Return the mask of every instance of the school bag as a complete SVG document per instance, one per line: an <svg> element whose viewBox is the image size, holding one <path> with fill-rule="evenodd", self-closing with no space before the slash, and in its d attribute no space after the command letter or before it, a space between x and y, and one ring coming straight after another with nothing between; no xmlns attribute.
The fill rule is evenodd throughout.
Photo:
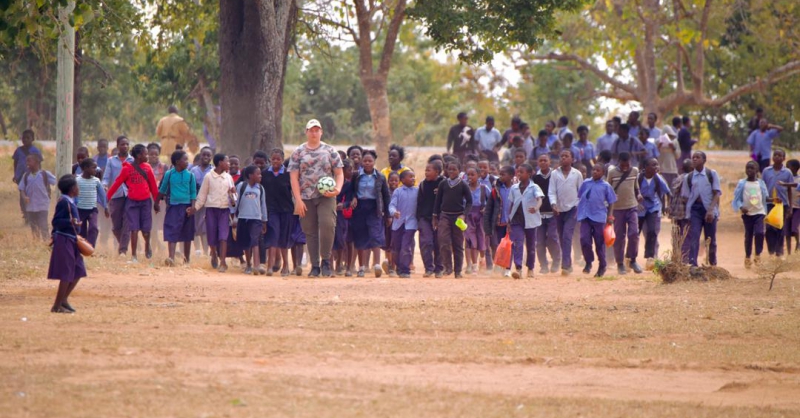
<svg viewBox="0 0 800 418"><path fill-rule="evenodd" d="M46 189L48 198L52 197L51 196L51 187L47 178L47 171L43 170L39 170L42 172L42 178L45 188ZM23 176L23 186L26 190L27 193L28 178L30 175L30 173L26 171Z"/></svg>
<svg viewBox="0 0 800 418"><path fill-rule="evenodd" d="M244 191L247 186L247 182L241 181L237 189L238 196L240 200L243 196ZM236 222L238 219L239 212L241 205L236 202L236 207L234 215L231 222ZM258 183L262 197L266 195L262 184Z"/></svg>

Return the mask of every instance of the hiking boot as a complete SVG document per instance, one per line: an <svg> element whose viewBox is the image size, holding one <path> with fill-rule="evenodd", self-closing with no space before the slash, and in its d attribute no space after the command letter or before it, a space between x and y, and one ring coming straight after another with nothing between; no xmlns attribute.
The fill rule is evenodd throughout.
<svg viewBox="0 0 800 418"><path fill-rule="evenodd" d="M320 276L321 272L320 267L318 266L312 266L312 268L308 276L308 277L315 278Z"/></svg>
<svg viewBox="0 0 800 418"><path fill-rule="evenodd" d="M640 274L644 271L643 270L634 259L630 263L630 267L632 271L636 274Z"/></svg>
<svg viewBox="0 0 800 418"><path fill-rule="evenodd" d="M627 274L627 271L624 264L622 263L618 263L618 273L619 275L623 275Z"/></svg>
<svg viewBox="0 0 800 418"><path fill-rule="evenodd" d="M592 269L592 263L586 263L586 264L582 271L585 274L590 274Z"/></svg>
<svg viewBox="0 0 800 418"><path fill-rule="evenodd" d="M744 265L746 269L750 269L752 266L752 262L750 258L745 258L744 263Z"/></svg>
<svg viewBox="0 0 800 418"><path fill-rule="evenodd" d="M331 268L330 261L328 260L323 259L321 263L321 276L324 277L332 277L333 273Z"/></svg>

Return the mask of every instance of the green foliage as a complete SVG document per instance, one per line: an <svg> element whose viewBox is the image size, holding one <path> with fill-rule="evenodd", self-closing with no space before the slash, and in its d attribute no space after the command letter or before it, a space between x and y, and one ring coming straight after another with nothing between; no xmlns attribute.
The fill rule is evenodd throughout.
<svg viewBox="0 0 800 418"><path fill-rule="evenodd" d="M416 2L408 11L409 16L422 22L426 28L426 33L438 47L442 47L447 51L458 51L461 61L473 63L487 63L491 61L495 53L519 47L536 48L547 38L558 35L556 11L575 11L585 4L585 0L422 0Z"/></svg>

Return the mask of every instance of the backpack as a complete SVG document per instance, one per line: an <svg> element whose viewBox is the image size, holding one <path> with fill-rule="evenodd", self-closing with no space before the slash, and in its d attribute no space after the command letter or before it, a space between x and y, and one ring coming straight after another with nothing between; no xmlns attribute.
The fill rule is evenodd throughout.
<svg viewBox="0 0 800 418"><path fill-rule="evenodd" d="M51 196L51 187L47 178L47 171L43 170L39 170L42 172L42 178L45 188L46 189L48 198L52 197ZM28 182L28 178L30 175L29 171L24 173L23 178L23 186L26 190L27 188Z"/></svg>
<svg viewBox="0 0 800 418"><path fill-rule="evenodd" d="M706 170L706 173L707 179L710 185L713 185L713 176L711 172L711 170ZM692 187L692 181L687 177L685 180L687 184L688 188L688 189L691 193ZM692 179L694 176L694 171L695 173L694 169L692 173Z"/></svg>
<svg viewBox="0 0 800 418"><path fill-rule="evenodd" d="M657 198L660 198L662 191L661 181L658 179L659 175L657 174L653 177L653 181L655 182L655 193ZM639 190L641 190L643 183L645 179L645 176L643 172L641 172L638 177Z"/></svg>

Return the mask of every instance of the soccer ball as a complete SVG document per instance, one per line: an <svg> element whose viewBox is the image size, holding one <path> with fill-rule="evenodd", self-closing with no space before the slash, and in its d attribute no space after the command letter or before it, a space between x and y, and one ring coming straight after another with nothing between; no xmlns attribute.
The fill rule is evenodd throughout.
<svg viewBox="0 0 800 418"><path fill-rule="evenodd" d="M322 194L329 192L334 191L336 187L336 183L334 179L330 177L326 176L319 179L317 186L318 191Z"/></svg>

